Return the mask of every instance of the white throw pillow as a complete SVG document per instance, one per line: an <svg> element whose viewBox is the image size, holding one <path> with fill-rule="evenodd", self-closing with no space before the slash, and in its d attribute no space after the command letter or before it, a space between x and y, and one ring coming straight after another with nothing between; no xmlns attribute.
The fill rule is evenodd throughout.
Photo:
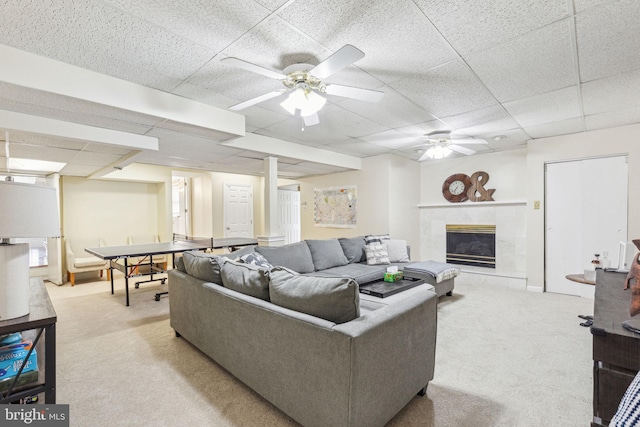
<svg viewBox="0 0 640 427"><path fill-rule="evenodd" d="M389 239L391 240L384 240L383 243L386 247L388 253L389 261L393 263L394 262L410 262L410 261L407 249L407 244L406 240Z"/></svg>

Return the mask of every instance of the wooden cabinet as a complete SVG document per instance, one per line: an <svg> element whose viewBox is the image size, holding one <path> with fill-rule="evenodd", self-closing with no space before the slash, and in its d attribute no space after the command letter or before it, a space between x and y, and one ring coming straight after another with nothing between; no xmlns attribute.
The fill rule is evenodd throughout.
<svg viewBox="0 0 640 427"><path fill-rule="evenodd" d="M640 335L634 333L623 328L622 323L630 318L629 312L631 295L630 290L624 290L624 282L626 274L598 270L596 281L596 285L594 305L594 319L591 331L593 338L593 357L594 365L593 380L594 384L593 393L593 420L590 426L608 426L626 390L640 369Z"/></svg>

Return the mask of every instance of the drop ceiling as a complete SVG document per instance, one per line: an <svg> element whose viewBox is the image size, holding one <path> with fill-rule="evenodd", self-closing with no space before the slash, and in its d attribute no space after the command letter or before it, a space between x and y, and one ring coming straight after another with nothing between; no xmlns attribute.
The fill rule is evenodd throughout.
<svg viewBox="0 0 640 427"><path fill-rule="evenodd" d="M277 71L297 62L318 63L348 43L363 51L366 57L328 78L325 82L383 91L383 101L372 103L332 96L319 114L319 125L305 127L299 117L291 117L279 104L284 97L272 99L236 113L245 116L244 132L300 145L311 153L321 150L356 159L388 153L416 160L420 157L421 135L437 130L452 130L456 136L483 138L490 143L473 147L479 154L522 147L531 139L640 123L640 3L635 0L542 0L519 2L508 0L370 0L340 1L316 0L219 0L207 2L167 0L82 0L0 0L4 25L0 26L0 45L166 93L198 105L203 104L228 111L227 107L282 87L278 81L220 63L224 57L234 57ZM14 129L1 127L0 140L9 139L10 156L66 162L62 175L87 176L135 162L180 168L262 175L266 156L274 155L268 143L256 143L249 149L232 143L243 135L212 127L195 125L182 120L40 88L0 80L0 110L157 138L159 150L134 150L130 147ZM350 169L331 160L314 161L314 156L283 156L279 153L279 176L294 177L332 173ZM46 77L47 69L27 70Z"/></svg>

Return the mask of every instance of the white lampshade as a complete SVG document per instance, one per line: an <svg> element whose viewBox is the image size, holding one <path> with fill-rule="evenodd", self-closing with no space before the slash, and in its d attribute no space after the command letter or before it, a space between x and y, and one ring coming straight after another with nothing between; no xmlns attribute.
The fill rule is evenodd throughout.
<svg viewBox="0 0 640 427"><path fill-rule="evenodd" d="M54 237L60 235L60 231L56 188L51 187L13 182L0 181L0 238L25 238Z"/></svg>
<svg viewBox="0 0 640 427"><path fill-rule="evenodd" d="M435 159L442 159L448 156L452 152L450 149L445 146L440 144L436 144L428 149L425 153L427 157Z"/></svg>
<svg viewBox="0 0 640 427"><path fill-rule="evenodd" d="M23 316L29 313L29 247L27 243L11 244L9 238L39 238L60 236L60 231L56 188L28 184L0 181L0 321Z"/></svg>
<svg viewBox="0 0 640 427"><path fill-rule="evenodd" d="M296 110L300 110L303 117L312 115L318 112L326 103L326 98L319 95L313 90L302 87L297 87L280 105L291 114L294 115Z"/></svg>

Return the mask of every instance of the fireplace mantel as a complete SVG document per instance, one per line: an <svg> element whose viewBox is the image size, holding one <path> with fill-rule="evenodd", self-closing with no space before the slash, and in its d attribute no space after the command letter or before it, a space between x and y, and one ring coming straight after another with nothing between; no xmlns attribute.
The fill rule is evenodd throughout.
<svg viewBox="0 0 640 427"><path fill-rule="evenodd" d="M526 205L528 201L524 200L514 200L510 201L500 201L478 202L449 203L420 204L416 206L419 208L463 208L483 207L500 206L511 206Z"/></svg>

